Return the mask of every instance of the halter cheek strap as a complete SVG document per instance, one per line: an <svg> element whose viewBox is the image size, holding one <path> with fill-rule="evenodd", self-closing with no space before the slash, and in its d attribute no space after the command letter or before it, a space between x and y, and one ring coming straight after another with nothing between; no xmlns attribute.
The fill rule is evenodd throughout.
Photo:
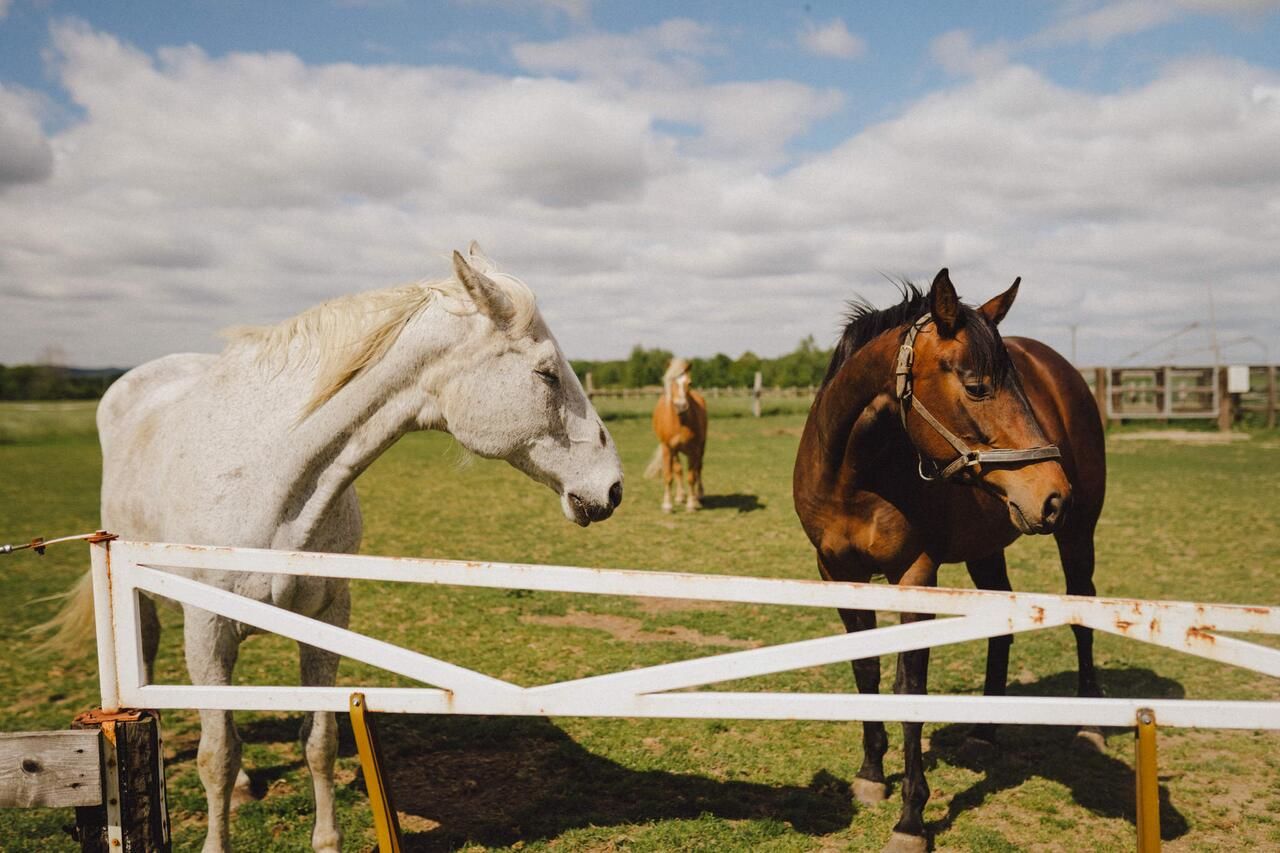
<svg viewBox="0 0 1280 853"><path fill-rule="evenodd" d="M910 327L899 350L895 371L895 388L902 424L906 432L908 409L916 412L957 451L957 458L941 469L933 462L934 475L925 474L925 458L917 446L920 476L925 480L948 479L981 464L996 464L1045 460L1062 457L1059 449L1051 444L1033 448L973 450L936 418L913 393L914 343L922 328L933 320L927 312Z"/></svg>

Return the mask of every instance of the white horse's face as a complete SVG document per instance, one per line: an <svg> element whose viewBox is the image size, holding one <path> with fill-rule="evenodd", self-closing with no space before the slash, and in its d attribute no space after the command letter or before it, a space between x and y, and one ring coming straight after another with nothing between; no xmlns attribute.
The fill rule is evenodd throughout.
<svg viewBox="0 0 1280 853"><path fill-rule="evenodd" d="M455 253L455 271L479 308L478 327L447 380L438 402L448 430L464 447L480 456L502 459L559 494L564 515L581 526L608 518L621 500L623 474L616 447L555 340L538 315L519 333L510 329L511 305L498 286Z"/></svg>

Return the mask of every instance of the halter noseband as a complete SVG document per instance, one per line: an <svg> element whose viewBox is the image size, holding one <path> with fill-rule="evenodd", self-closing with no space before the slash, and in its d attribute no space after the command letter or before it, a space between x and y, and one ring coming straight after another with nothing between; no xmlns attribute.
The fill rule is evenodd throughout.
<svg viewBox="0 0 1280 853"><path fill-rule="evenodd" d="M914 361L914 343L919 333L933 318L927 312L910 327L900 348L895 370L896 390L903 427L906 432L908 407L917 413L957 451L959 457L940 470L933 462L934 472L932 476L925 473L924 456L916 446L919 463L918 469L923 480L948 479L960 473L969 473L969 469L980 464L997 464L1062 458L1058 447L1050 444L1028 449L1005 449L973 450L949 430L930 412L913 392L912 368ZM915 446L907 431L908 440Z"/></svg>

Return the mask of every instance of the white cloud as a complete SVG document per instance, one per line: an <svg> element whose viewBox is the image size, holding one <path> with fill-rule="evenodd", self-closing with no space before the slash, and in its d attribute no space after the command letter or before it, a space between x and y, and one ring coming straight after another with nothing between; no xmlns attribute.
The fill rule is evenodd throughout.
<svg viewBox="0 0 1280 853"><path fill-rule="evenodd" d="M1093 9L1077 12L1078 4L1069 4L1066 8L1070 11L1058 21L1031 39L1031 43L1043 45L1083 42L1099 47L1117 38L1147 31L1177 20L1189 14L1222 15L1242 22L1279 8L1279 0L1110 0Z"/></svg>
<svg viewBox="0 0 1280 853"><path fill-rule="evenodd" d="M642 85L657 89L688 84L700 78L702 70L697 58L718 50L713 39L713 30L707 25L686 19L670 19L657 25L626 34L592 32L549 42L524 42L513 45L513 55L526 70L544 74L562 74L621 84Z"/></svg>
<svg viewBox="0 0 1280 853"><path fill-rule="evenodd" d="M977 76L990 73L1008 64L1008 46L1001 42L991 43L980 47L975 44L970 32L962 30L953 30L937 37L930 42L930 55L944 70L953 75Z"/></svg>
<svg viewBox="0 0 1280 853"><path fill-rule="evenodd" d="M856 59L864 56L867 48L866 42L862 37L850 32L842 19L837 18L821 25L808 24L798 35L798 41L805 50L814 55L844 59Z"/></svg>
<svg viewBox="0 0 1280 853"><path fill-rule="evenodd" d="M6 185L42 181L49 177L52 167L52 151L40 125L38 110L38 99L29 94L0 85L0 192Z"/></svg>
<svg viewBox="0 0 1280 853"><path fill-rule="evenodd" d="M525 46L522 62L576 79L509 77L440 67L309 65L289 54L235 54L213 58L192 47L147 54L79 24L55 29L56 73L84 116L46 140L37 130L38 105L9 91L0 94L0 128L25 127L0 153L48 148L52 169L4 186L0 215L0 362L28 361L49 345L61 345L75 364L133 363L171 351L217 348L215 330L233 323L275 321L332 295L446 273L448 251L477 238L507 269L529 280L570 356L622 356L636 342L694 353L789 350L805 334L832 339L844 300L858 291L881 301L893 293L879 271L925 280L947 263L966 298L980 302L1022 274L1025 288L1006 326L1064 347L1069 323L1079 323L1082 358L1117 357L1203 314L1205 283L1213 281L1222 333L1274 341L1280 322L1280 165L1273 153L1280 130L1280 78L1243 62L1203 61L1170 65L1144 87L1103 95L1065 88L1004 59L819 153L787 154L793 139L843 104L839 95L786 80L706 83L697 63L717 47L713 33L680 23L623 37ZM973 44L962 34L933 49L974 74ZM631 65L613 75L598 59L611 46ZM658 69L657 83L635 69Z"/></svg>

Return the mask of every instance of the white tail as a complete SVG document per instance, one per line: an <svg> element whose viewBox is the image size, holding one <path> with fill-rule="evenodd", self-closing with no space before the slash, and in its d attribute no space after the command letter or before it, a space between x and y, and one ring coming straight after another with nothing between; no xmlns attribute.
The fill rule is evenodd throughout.
<svg viewBox="0 0 1280 853"><path fill-rule="evenodd" d="M49 598L66 598L65 602L56 615L47 621L28 629L28 633L35 635L51 635L39 643L37 649L43 652L50 651L57 652L70 658L81 656L93 650L92 638L95 630L92 575L86 571L74 587L62 594Z"/></svg>
<svg viewBox="0 0 1280 853"><path fill-rule="evenodd" d="M662 455L663 445L659 442L645 470L644 475L645 479L651 479L656 478L662 469Z"/></svg>

